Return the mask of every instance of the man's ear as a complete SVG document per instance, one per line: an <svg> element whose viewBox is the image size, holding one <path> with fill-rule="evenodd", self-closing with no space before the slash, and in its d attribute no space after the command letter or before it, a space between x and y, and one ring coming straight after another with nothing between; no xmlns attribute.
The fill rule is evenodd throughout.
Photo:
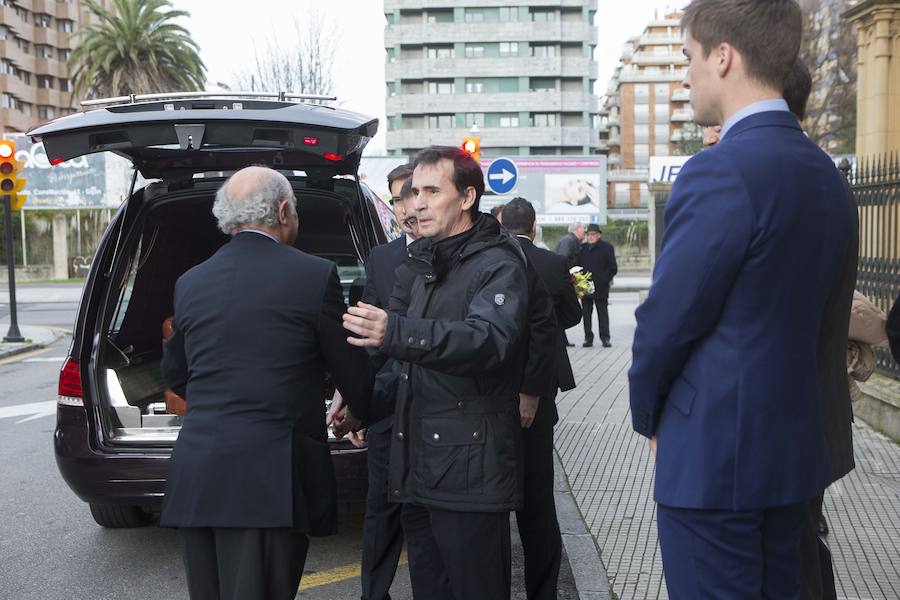
<svg viewBox="0 0 900 600"><path fill-rule="evenodd" d="M289 204L287 200L282 200L279 206L279 222L282 226L288 224L289 220L289 215L290 211Z"/></svg>
<svg viewBox="0 0 900 600"><path fill-rule="evenodd" d="M473 207L476 199L476 189L472 186L468 186L465 191L462 206L463 211L467 211Z"/></svg>
<svg viewBox="0 0 900 600"><path fill-rule="evenodd" d="M536 220L532 223L531 234L532 239L536 238L537 234L537 224Z"/></svg>
<svg viewBox="0 0 900 600"><path fill-rule="evenodd" d="M713 51L716 55L716 66L717 72L720 78L723 78L727 76L735 66L736 54L734 47L726 43L722 43Z"/></svg>

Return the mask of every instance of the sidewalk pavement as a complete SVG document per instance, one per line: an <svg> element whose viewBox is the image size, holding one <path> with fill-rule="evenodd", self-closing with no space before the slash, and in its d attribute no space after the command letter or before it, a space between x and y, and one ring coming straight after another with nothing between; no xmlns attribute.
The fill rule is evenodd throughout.
<svg viewBox="0 0 900 600"><path fill-rule="evenodd" d="M83 284L18 284L16 288L16 304L43 303L80 303L83 289ZM9 294L7 286L3 283L0 287L0 305L9 305Z"/></svg>
<svg viewBox="0 0 900 600"><path fill-rule="evenodd" d="M615 599L625 600L668 599L657 540L655 505L652 500L654 464L645 439L632 432L629 410L627 371L631 362L631 350L637 294L612 294L610 312L613 348L580 348L583 337L581 325L569 330L568 337L577 347L569 348L578 387L557 399L560 421L556 428L556 448L580 512L599 549ZM826 491L824 511L831 530L826 540L832 552L839 600L876 600L900 598L900 447L859 420L854 425L856 469Z"/></svg>
<svg viewBox="0 0 900 600"><path fill-rule="evenodd" d="M0 323L0 360L9 357L43 348L53 343L65 334L62 330L46 327L20 325L19 330L26 342L18 343L10 343L2 342L2 337L6 336L9 329L9 323Z"/></svg>

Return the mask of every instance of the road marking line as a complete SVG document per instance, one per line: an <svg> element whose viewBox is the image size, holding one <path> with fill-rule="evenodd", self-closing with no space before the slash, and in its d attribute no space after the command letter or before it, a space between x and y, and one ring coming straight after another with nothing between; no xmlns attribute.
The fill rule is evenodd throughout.
<svg viewBox="0 0 900 600"><path fill-rule="evenodd" d="M41 348L33 351L28 352L14 355L0 360L0 366L20 362L31 357L48 352L51 348Z"/></svg>
<svg viewBox="0 0 900 600"><path fill-rule="evenodd" d="M57 362L61 364L67 357L62 356L60 357L50 357L32 358L28 358L21 361L27 363L52 362Z"/></svg>
<svg viewBox="0 0 900 600"><path fill-rule="evenodd" d="M37 402L0 407L0 419L16 417L28 417L16 423L20 423L39 417L55 415L57 400L49 401Z"/></svg>
<svg viewBox="0 0 900 600"><path fill-rule="evenodd" d="M300 590L306 590L336 583L350 579L361 577L361 563L353 564L304 575L301 581ZM406 551L402 552L398 565L406 565L408 562Z"/></svg>

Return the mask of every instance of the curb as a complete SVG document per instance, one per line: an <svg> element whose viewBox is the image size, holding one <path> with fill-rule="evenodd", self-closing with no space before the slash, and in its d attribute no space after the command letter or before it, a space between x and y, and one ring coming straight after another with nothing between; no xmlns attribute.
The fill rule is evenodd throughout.
<svg viewBox="0 0 900 600"><path fill-rule="evenodd" d="M554 451L555 480L554 485L554 497L559 525L563 542L580 600L611 600L609 580L600 556L600 551L584 520L572 493L570 485L558 456Z"/></svg>
<svg viewBox="0 0 900 600"><path fill-rule="evenodd" d="M0 360L39 350L51 345L66 335L71 333L67 330L48 327L46 329L52 332L53 336L52 339L36 343L28 344L5 350L0 345Z"/></svg>

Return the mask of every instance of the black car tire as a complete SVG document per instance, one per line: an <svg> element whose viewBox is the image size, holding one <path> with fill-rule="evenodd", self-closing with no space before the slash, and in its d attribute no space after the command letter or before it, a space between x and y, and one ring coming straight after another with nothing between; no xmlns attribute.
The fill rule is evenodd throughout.
<svg viewBox="0 0 900 600"><path fill-rule="evenodd" d="M148 526L152 520L152 513L145 508L138 506L116 505L90 504L90 509L92 516L97 524L106 528L133 528Z"/></svg>

